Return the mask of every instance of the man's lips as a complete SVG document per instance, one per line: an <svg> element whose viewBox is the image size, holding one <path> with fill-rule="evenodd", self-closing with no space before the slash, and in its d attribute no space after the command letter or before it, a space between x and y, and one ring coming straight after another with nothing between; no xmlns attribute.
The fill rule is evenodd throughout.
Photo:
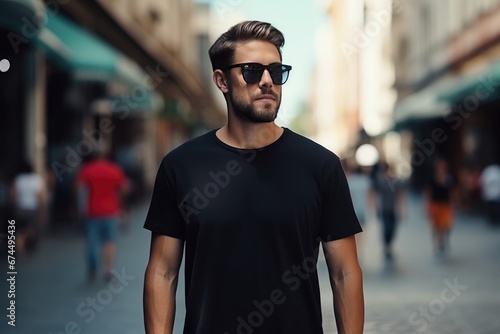
<svg viewBox="0 0 500 334"><path fill-rule="evenodd" d="M258 100L271 100L275 101L276 99L273 95L267 94L264 95L260 96L259 97L255 99Z"/></svg>

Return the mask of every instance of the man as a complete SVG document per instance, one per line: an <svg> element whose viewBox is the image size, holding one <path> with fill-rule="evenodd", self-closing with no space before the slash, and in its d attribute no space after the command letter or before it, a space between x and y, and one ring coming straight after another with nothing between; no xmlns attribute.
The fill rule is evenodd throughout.
<svg viewBox="0 0 500 334"><path fill-rule="evenodd" d="M382 226L382 233L384 257L388 264L393 262L393 243L396 235L398 224L406 219L406 198L405 194L404 183L396 177L395 172L390 165L384 162L378 165L379 170L374 173L370 191L371 203L374 207L374 212L378 213Z"/></svg>
<svg viewBox="0 0 500 334"><path fill-rule="evenodd" d="M80 171L76 180L77 196L85 196L84 202L86 203L85 215L87 219L86 223L88 259L87 266L89 279L94 280L97 274L102 246L103 270L103 277L108 282L112 277L111 271L115 256L116 249L115 242L118 225L118 216L120 212L120 196L123 196L128 190L129 186L125 176L120 167L107 159L106 153L104 149L99 149L95 154L95 159L85 164Z"/></svg>
<svg viewBox="0 0 500 334"><path fill-rule="evenodd" d="M489 221L491 225L496 225L500 224L500 164L493 163L485 167L480 176L480 181L482 193L482 199L486 202L487 206L487 210Z"/></svg>
<svg viewBox="0 0 500 334"><path fill-rule="evenodd" d="M175 310L175 297L179 269L185 243L186 311L184 334L282 333L323 334L318 276L315 268L321 242L329 269L338 329L340 333L362 333L364 313L361 270L357 258L354 235L361 230L353 209L346 180L338 157L321 146L274 123L281 102L281 87L287 79L291 67L282 64L281 49L285 40L280 31L265 22L247 21L234 26L218 38L209 51L213 69L213 80L226 99L228 120L225 126L185 143L165 156L159 169L145 226L152 231L150 258L145 274L144 303L145 326L147 334L172 333Z"/></svg>
<svg viewBox="0 0 500 334"><path fill-rule="evenodd" d="M449 165L445 159L439 157L434 161L432 173L423 193L425 206L430 220L430 224L432 231L432 237L434 246L435 254L440 256L444 255L449 245L449 239L453 226L453 206L457 201L457 189L453 178L449 170Z"/></svg>

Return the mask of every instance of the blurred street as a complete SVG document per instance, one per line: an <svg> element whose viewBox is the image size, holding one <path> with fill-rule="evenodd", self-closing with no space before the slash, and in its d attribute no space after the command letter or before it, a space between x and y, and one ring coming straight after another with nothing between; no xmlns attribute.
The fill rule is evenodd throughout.
<svg viewBox="0 0 500 334"><path fill-rule="evenodd" d="M497 286L500 275L500 230L489 227L482 218L458 215L451 240L450 254L442 259L433 255L427 223L422 214L420 198L413 195L410 199L409 218L400 226L395 245L396 257L394 267L383 264L377 222L369 222L360 243L361 261L364 268L366 309L365 333L403 334L410 333L432 333L477 334L498 333L500 329L500 291ZM128 231L122 231L119 236L115 278L108 284L100 278L94 283L86 282L84 267L84 237L76 231L63 230L46 238L37 252L18 258L16 289L16 327L7 326L5 315L0 326L0 333L41 333L45 334L76 333L143 333L142 300L143 275L148 255L149 233L141 227L147 210L143 205L133 212L131 225ZM324 260L319 261L324 315L325 333L335 333L331 299L331 292L327 279ZM179 285L177 319L174 334L182 333L184 278L181 274ZM1 291L8 291L4 278L1 285Z"/></svg>
<svg viewBox="0 0 500 334"><path fill-rule="evenodd" d="M359 245L364 275L364 286L366 309L365 334L379 333L388 334L426 333L483 334L500 332L500 291L498 284L500 273L500 245L498 241L500 230L489 227L483 218L457 214L450 241L451 247L449 254L443 257L434 256L428 223L423 213L420 197L409 196L409 210L408 219L399 226L395 242L395 261L393 266L384 265L379 226L374 221L367 224ZM323 303L325 322L325 333L336 333L332 313L332 306L328 305L328 300L323 297ZM325 281L326 277L323 270L322 279L322 296L327 296L330 290Z"/></svg>
<svg viewBox="0 0 500 334"><path fill-rule="evenodd" d="M149 204L142 201L150 194L161 159L181 144L208 131L223 127L231 117L234 94L223 93L213 82L214 69L233 69L230 59L209 53L214 42L230 27L247 19L269 22L287 37L279 59L293 67L289 80L283 67L282 94L275 123L313 140L338 155L350 183L352 198L365 209L369 192L374 189L383 212L392 214L392 204L398 204L400 184L410 189L408 218L400 223L395 238L393 263L384 261L380 223L372 216L358 240L360 261L363 268L366 309L365 333L429 333L500 334L500 141L500 0L465 1L330 0L289 2L285 1L181 0L8 0L0 1L0 233L2 277L0 281L0 334L17 333L67 334L144 333L142 303L144 272L148 260L150 233L142 228ZM133 207L129 225L120 230L111 282L99 276L94 282L87 281L85 230L75 222L85 214L99 218L116 213L120 204ZM429 196L436 230L447 232L451 203L457 206L449 250L443 255L434 254L429 225L422 204L421 192ZM98 204L110 203L86 188L107 165L92 165L101 157L113 163L114 176L107 179L121 191L103 213ZM331 291L324 257L319 262L325 333L336 333ZM184 313L184 268L180 268L178 308L174 334L182 333ZM258 89L243 68L232 70L248 89ZM15 219L16 253L4 246L8 236L14 234L11 219ZM386 218L386 239L390 239L392 220ZM42 244L34 246L43 230ZM380 188L381 175L388 181Z"/></svg>

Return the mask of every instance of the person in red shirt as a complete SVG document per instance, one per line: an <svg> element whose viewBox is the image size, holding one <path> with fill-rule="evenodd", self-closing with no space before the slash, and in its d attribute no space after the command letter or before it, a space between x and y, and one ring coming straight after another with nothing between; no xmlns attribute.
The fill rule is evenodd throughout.
<svg viewBox="0 0 500 334"><path fill-rule="evenodd" d="M105 152L101 151L96 154L97 157L84 165L81 169L77 177L76 182L77 191L78 195L83 197L85 204L85 208L88 256L88 275L91 280L95 279L99 264L99 255L102 245L103 257L103 269L105 281L112 279L111 272L116 250L115 242L118 225L118 218L120 211L120 198L129 188L128 182L120 166L108 160Z"/></svg>

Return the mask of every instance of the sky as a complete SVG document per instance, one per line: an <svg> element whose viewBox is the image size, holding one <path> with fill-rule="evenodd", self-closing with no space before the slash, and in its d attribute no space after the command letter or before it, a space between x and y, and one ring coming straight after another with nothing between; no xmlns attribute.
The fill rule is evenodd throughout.
<svg viewBox="0 0 500 334"><path fill-rule="evenodd" d="M256 20L269 22L281 31L285 36L285 44L282 50L284 63L293 66L288 82L283 86L282 102L278 119L282 124L287 125L300 110L301 106L307 99L310 92L310 81L314 66L316 43L316 31L327 18L324 0L301 0L293 2L282 0L197 0L198 3L211 3L211 15L218 26L219 34L225 31L234 24L242 20Z"/></svg>

